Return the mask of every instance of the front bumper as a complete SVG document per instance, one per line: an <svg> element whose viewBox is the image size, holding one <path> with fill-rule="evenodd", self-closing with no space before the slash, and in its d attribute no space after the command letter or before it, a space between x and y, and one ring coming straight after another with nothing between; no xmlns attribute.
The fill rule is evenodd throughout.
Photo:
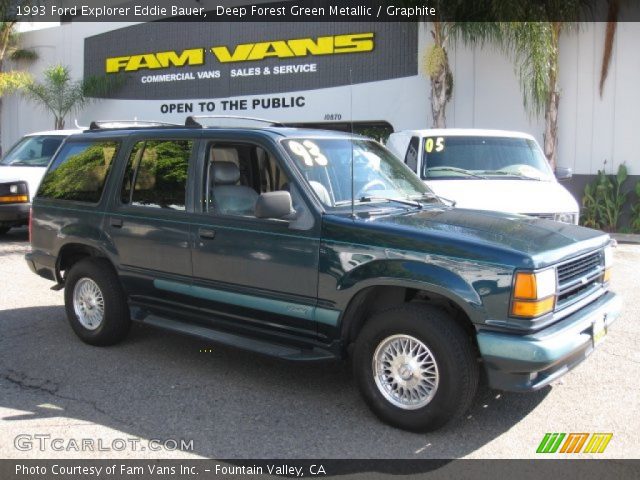
<svg viewBox="0 0 640 480"><path fill-rule="evenodd" d="M8 224L17 226L27 224L29 217L29 213L31 205L30 203L12 203L0 205L0 224Z"/></svg>
<svg viewBox="0 0 640 480"><path fill-rule="evenodd" d="M604 324L606 331L620 315L622 308L622 301L615 293L607 292L597 300L557 323L536 333L528 335L517 335L479 330L477 337L479 347L486 369L490 386L496 389L521 392L540 389L563 375L583 361L595 348L593 331L596 320L604 319Z"/></svg>

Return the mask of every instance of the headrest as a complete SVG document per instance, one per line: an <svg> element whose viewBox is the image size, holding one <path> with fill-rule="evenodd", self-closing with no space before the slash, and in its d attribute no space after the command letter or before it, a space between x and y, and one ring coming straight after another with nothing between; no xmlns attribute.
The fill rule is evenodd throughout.
<svg viewBox="0 0 640 480"><path fill-rule="evenodd" d="M213 147L211 150L211 160L214 162L232 162L239 166L239 161L238 152L236 148L223 147Z"/></svg>
<svg viewBox="0 0 640 480"><path fill-rule="evenodd" d="M240 171L237 165L231 162L212 162L213 183L217 185L233 185L237 183L240 177Z"/></svg>

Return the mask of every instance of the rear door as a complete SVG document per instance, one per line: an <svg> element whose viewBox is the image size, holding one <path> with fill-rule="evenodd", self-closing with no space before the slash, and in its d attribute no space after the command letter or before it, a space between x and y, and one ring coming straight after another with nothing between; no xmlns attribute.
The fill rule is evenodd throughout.
<svg viewBox="0 0 640 480"><path fill-rule="evenodd" d="M190 243L189 211L192 207L188 199L189 182L197 141L197 137L182 134L178 137L156 132L146 135L136 135L128 146L125 165L121 169L118 185L113 190L111 207L105 217L105 229L115 254L122 280L132 301L148 307L165 308L179 307L185 297L167 291L161 287L166 281L190 282L192 271Z"/></svg>

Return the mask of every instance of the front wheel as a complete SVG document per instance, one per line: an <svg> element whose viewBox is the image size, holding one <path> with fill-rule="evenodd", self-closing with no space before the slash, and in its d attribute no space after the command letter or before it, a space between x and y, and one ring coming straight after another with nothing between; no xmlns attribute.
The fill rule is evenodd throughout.
<svg viewBox="0 0 640 480"><path fill-rule="evenodd" d="M419 431L433 430L462 415L469 407L477 389L478 377L478 366L472 342L462 328L442 310L426 305L406 305L374 314L364 326L355 344L353 366L359 388L367 403L376 415L389 424L406 430Z"/></svg>

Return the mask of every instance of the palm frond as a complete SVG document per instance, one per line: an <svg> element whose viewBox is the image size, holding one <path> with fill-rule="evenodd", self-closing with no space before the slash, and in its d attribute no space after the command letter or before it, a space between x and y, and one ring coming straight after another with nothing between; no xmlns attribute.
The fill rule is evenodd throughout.
<svg viewBox="0 0 640 480"><path fill-rule="evenodd" d="M36 60L39 58L37 53L33 50L27 49L16 49L11 52L9 58L13 61L29 61L31 62Z"/></svg>
<svg viewBox="0 0 640 480"><path fill-rule="evenodd" d="M502 32L503 46L512 58L521 85L524 106L529 113L538 115L544 111L551 89L551 70L554 66L557 50L554 45L553 38L552 24L548 22L501 22L500 27Z"/></svg>
<svg viewBox="0 0 640 480"><path fill-rule="evenodd" d="M0 97L18 90L24 89L28 85L30 85L33 81L32 77L28 73L20 71L10 71L8 72L0 72Z"/></svg>

